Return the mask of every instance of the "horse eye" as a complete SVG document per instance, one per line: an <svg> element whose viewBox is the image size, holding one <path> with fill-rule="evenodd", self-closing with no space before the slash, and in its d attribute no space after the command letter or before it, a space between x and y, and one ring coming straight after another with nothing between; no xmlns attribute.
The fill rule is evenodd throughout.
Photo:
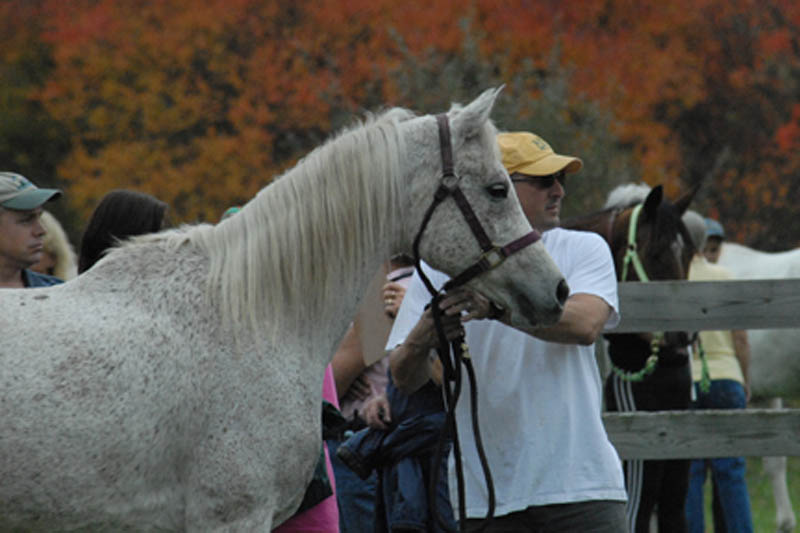
<svg viewBox="0 0 800 533"><path fill-rule="evenodd" d="M508 193L508 186L504 183L496 183L490 185L486 187L487 192L495 199L503 199L507 197Z"/></svg>

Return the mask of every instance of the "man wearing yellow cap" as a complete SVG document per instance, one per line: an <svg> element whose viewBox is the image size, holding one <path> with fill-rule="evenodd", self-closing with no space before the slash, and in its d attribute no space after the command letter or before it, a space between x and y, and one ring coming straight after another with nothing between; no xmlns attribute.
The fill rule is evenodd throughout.
<svg viewBox="0 0 800 533"><path fill-rule="evenodd" d="M47 286L62 282L58 278L37 273L28 269L40 260L44 252L43 238L46 232L40 221L44 204L59 197L62 191L51 189L40 189L22 175L10 172L0 172L0 288L18 288Z"/></svg>
<svg viewBox="0 0 800 533"><path fill-rule="evenodd" d="M447 294L441 305L460 305L469 310L462 319L479 387L478 406L483 444L493 477L496 498L495 519L482 529L489 501L470 421L469 402L459 402L456 412L465 476L467 531L497 532L574 532L627 533L625 515L626 496L620 459L607 436L601 418L602 389L592 345L604 327L613 327L619 321L616 277L611 253L603 239L596 234L559 228L561 203L565 194L566 177L582 169L581 159L556 154L547 142L531 132L501 133L497 138L502 158L522 207L531 224L542 233L542 241L572 289L561 320L556 326L524 333L495 320L471 320L490 316L491 304L481 296L470 292L468 297ZM387 343L394 382L403 390L411 393L431 375L430 352L437 342L429 311L422 312L430 296L417 274L409 286ZM426 272L434 286L441 287L448 277L427 267ZM451 456L450 481L451 495L456 485Z"/></svg>

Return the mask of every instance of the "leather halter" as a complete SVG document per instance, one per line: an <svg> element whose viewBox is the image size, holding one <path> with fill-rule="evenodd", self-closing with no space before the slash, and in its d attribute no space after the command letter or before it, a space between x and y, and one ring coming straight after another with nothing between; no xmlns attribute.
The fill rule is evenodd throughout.
<svg viewBox="0 0 800 533"><path fill-rule="evenodd" d="M441 155L443 170L442 181L434 194L434 198L426 213L414 243L415 256L419 257L417 251L423 233L436 207L448 197L452 197L465 219L482 250L482 254L478 260L463 271L449 280L441 290L445 291L463 285L475 277L499 266L509 256L540 240L541 234L533 229L528 233L517 239L503 246L495 245L488 236L459 186L460 177L455 173L454 166L449 122L446 114L438 114L436 118L438 126ZM426 284L433 295L436 291L427 282Z"/></svg>

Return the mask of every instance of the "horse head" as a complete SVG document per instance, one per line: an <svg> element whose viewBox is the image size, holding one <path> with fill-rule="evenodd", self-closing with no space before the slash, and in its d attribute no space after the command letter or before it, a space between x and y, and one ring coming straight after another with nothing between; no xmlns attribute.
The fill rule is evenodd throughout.
<svg viewBox="0 0 800 533"><path fill-rule="evenodd" d="M604 210L564 222L563 227L597 232L606 239L612 253L619 282L682 280L687 279L689 264L696 249L689 234L681 219L699 188L694 187L673 202L666 198L661 185L651 188L646 185L627 184L617 188L610 193ZM625 348L619 351L631 353L640 351L640 343L646 351L652 336L648 335L609 335L618 344L625 343ZM662 349L673 350L684 350L689 343L689 335L685 332L666 332L662 341Z"/></svg>
<svg viewBox="0 0 800 533"><path fill-rule="evenodd" d="M644 199L631 205L617 207L623 209L617 216L612 228L612 234L609 241L615 261L619 281L649 281L686 279L689 265L695 249L681 218L691 202L697 189L693 189L684 194L673 203L664 197L662 185L658 185L649 191ZM633 257L631 250L634 248L643 268L643 272L636 268L625 267L626 257ZM638 207L638 218L634 215Z"/></svg>
<svg viewBox="0 0 800 533"><path fill-rule="evenodd" d="M408 169L408 195L403 229L406 243L411 245L427 263L482 294L504 310L511 324L521 329L554 324L560 317L568 292L567 284L524 215L507 172L501 164L496 139L497 130L491 123L489 116L499 90L488 90L467 106L454 106L447 114L436 117L425 117L407 122L408 133L405 137L409 153L422 154L415 168ZM473 276L463 273L477 268L480 274Z"/></svg>

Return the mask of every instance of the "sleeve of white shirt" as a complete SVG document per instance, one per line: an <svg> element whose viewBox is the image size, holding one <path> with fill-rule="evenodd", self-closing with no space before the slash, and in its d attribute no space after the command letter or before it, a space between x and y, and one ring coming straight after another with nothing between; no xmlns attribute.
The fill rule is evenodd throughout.
<svg viewBox="0 0 800 533"><path fill-rule="evenodd" d="M598 296L610 305L612 311L605 325L605 329L611 329L619 323L620 319L617 288L618 284L613 259L609 247L600 236L593 233L582 232L583 241L580 248L580 253L571 253L571 264L567 279L570 289L570 294L584 293Z"/></svg>
<svg viewBox="0 0 800 533"><path fill-rule="evenodd" d="M407 336L417 323L425 310L425 306L433 299L416 270L412 277L390 332L385 349L388 351L392 350L404 341ZM422 263L423 270L435 288L439 288L449 279L445 274L435 270Z"/></svg>

